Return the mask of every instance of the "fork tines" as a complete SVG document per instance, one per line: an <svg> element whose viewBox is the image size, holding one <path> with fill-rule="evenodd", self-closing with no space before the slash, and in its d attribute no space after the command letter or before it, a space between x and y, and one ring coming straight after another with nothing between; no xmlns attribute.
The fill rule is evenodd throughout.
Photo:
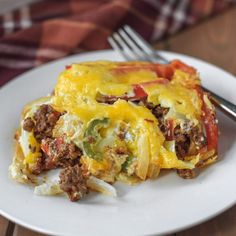
<svg viewBox="0 0 236 236"><path fill-rule="evenodd" d="M109 42L113 49L117 50L126 60L131 61L135 60L146 61L168 63L168 61L158 54L156 52L142 37L129 26L127 25L126 25L122 28L121 28L111 36L108 39Z"/></svg>

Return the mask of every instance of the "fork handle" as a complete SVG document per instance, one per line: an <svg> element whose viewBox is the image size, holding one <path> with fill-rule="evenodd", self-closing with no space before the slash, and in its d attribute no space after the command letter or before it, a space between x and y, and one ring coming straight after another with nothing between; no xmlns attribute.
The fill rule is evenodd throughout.
<svg viewBox="0 0 236 236"><path fill-rule="evenodd" d="M209 93L209 98L214 105L225 114L235 121L236 121L236 105L228 101L209 90L205 88L203 88L205 91Z"/></svg>

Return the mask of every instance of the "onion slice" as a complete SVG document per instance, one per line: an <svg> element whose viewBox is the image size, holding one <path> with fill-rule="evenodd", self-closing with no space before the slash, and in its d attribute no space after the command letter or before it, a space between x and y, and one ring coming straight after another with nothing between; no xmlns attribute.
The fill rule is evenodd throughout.
<svg viewBox="0 0 236 236"><path fill-rule="evenodd" d="M91 175L87 181L87 186L91 189L102 193L108 195L115 197L117 196L117 193L115 188L111 185L102 180L97 178L93 176L92 177Z"/></svg>

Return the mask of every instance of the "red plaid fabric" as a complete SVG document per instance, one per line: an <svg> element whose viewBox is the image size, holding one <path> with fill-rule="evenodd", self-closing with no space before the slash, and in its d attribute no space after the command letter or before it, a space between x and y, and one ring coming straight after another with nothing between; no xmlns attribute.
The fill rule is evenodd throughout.
<svg viewBox="0 0 236 236"><path fill-rule="evenodd" d="M4 84L19 74L44 63L84 50L96 50L108 48L107 38L111 33L124 24L130 25L149 41L154 42L177 32L182 29L194 24L204 18L217 13L225 9L235 2L234 0L85 0L43 0L36 3L24 6L16 10L0 16L0 86Z"/></svg>

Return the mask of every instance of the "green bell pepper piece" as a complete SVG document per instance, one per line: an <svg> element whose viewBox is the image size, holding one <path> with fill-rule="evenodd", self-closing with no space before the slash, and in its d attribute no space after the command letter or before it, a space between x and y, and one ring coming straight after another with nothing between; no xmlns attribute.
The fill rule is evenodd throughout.
<svg viewBox="0 0 236 236"><path fill-rule="evenodd" d="M102 153L97 150L97 146L100 140L101 140L101 136L99 132L99 131L101 128L105 128L107 127L109 123L109 119L108 118L105 118L101 119L95 119L91 121L90 122L84 134L83 147L84 151L88 157L92 158L96 160L101 161L102 159Z"/></svg>
<svg viewBox="0 0 236 236"><path fill-rule="evenodd" d="M127 172L127 170L129 166L132 162L133 161L133 157L134 156L130 155L126 158L126 161L122 164L121 169L123 172Z"/></svg>

